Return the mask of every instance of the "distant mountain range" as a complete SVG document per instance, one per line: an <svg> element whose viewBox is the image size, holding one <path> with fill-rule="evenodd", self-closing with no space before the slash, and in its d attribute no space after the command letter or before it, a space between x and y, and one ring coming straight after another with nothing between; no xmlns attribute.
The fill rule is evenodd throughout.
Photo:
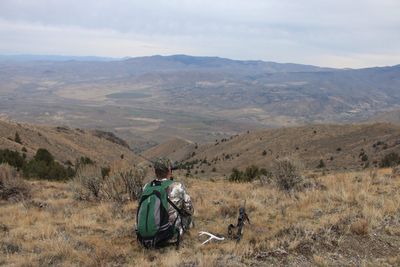
<svg viewBox="0 0 400 267"><path fill-rule="evenodd" d="M169 71L182 71L209 70L228 72L260 73L291 72L311 72L333 70L328 68L324 68L308 65L288 63L281 63L269 62L258 60L235 60L217 57L197 57L185 55L157 56L130 58L124 61L131 66L136 66L142 69L144 68L153 71L157 70L162 71L164 70Z"/></svg>
<svg viewBox="0 0 400 267"><path fill-rule="evenodd" d="M213 57L196 57L183 55L114 59L83 57L63 57L51 56L47 58L18 56L14 59L0 60L0 96L2 100L0 114L24 121L95 128L116 132L129 141L133 147L161 142L174 136L198 142L207 141L257 128L304 125L311 123L343 123L365 121L382 113L400 110L400 66L358 69L336 69L297 64L288 64L260 61L244 61Z"/></svg>

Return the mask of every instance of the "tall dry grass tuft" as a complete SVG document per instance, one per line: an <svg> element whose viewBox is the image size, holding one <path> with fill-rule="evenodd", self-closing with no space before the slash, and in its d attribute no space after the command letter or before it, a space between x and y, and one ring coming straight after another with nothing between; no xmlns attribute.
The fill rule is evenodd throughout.
<svg viewBox="0 0 400 267"><path fill-rule="evenodd" d="M392 169L392 175L393 177L397 177L400 176L400 165L397 166Z"/></svg>
<svg viewBox="0 0 400 267"><path fill-rule="evenodd" d="M102 191L106 199L111 200L115 202L120 203L124 202L126 200L125 195L126 190L124 182L119 174L111 174L104 180L104 184L102 188Z"/></svg>
<svg viewBox="0 0 400 267"><path fill-rule="evenodd" d="M110 175L104 179L104 184L102 188L102 191L107 199L114 201L118 203L122 203L128 200L137 200L141 195L144 184L144 180L146 176L146 172L144 169L137 167L138 168L122 169L114 169Z"/></svg>
<svg viewBox="0 0 400 267"><path fill-rule="evenodd" d="M144 180L146 176L146 172L145 169L139 168L134 169L136 170L121 171L119 174L124 183L128 196L130 200L136 200L140 198L144 184Z"/></svg>
<svg viewBox="0 0 400 267"><path fill-rule="evenodd" d="M101 170L98 166L90 164L84 165L79 168L76 174L71 182L69 183L75 199L78 200L82 200L99 199L100 195L100 191L102 186L103 180Z"/></svg>
<svg viewBox="0 0 400 267"><path fill-rule="evenodd" d="M118 203L122 203L128 200L136 200L140 197L146 174L145 170L138 167L136 168L123 168L117 169L113 168L110 174L104 177L102 176L101 168L95 165L84 165L78 170L76 175L70 183L70 188L76 200L110 200Z"/></svg>
<svg viewBox="0 0 400 267"><path fill-rule="evenodd" d="M359 235L367 235L369 232L369 224L367 220L365 219L359 219L357 220L351 224L350 229L352 233Z"/></svg>
<svg viewBox="0 0 400 267"><path fill-rule="evenodd" d="M297 160L292 159L288 158L284 158L282 159L278 159L274 161L272 169L272 174L274 178L276 184L280 190L289 192L296 189L301 183L303 179L301 172L303 168L301 163Z"/></svg>
<svg viewBox="0 0 400 267"><path fill-rule="evenodd" d="M22 179L16 169L7 164L0 164L0 199L17 201L22 200L30 196L30 190L27 183Z"/></svg>

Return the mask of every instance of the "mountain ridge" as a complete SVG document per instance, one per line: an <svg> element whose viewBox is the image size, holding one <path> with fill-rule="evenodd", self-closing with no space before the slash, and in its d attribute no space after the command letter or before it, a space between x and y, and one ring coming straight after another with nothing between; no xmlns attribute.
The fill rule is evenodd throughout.
<svg viewBox="0 0 400 267"><path fill-rule="evenodd" d="M307 170L329 170L337 171L362 169L368 167L378 167L383 157L392 152L400 155L400 125L385 123L376 123L354 124L330 125L324 124L295 127L286 127L248 132L226 138L216 140L212 143L201 144L188 150L188 146L181 146L181 152L177 149L172 152L170 148L162 144L150 150L157 151L164 156L170 156L175 160L177 155L181 155L180 161L193 164L192 174L199 176L210 176L223 175L228 176L233 168L238 168L242 170L252 165L256 165L260 168L270 168L275 159L288 157L296 159L302 162ZM325 166L321 169L317 167L322 159Z"/></svg>
<svg viewBox="0 0 400 267"><path fill-rule="evenodd" d="M380 66L374 66L358 68L348 68L350 67L336 68L303 63L281 62L267 60L247 59L235 59L217 56L198 56L183 54L159 55L138 56L132 57L131 56L121 57L86 56L46 54L0 54L0 61L21 62L38 61L61 62L75 61L80 62L114 62L118 61L123 62L131 62L137 60L141 61L144 60L160 59L172 61L178 61L189 65L203 62L212 61L214 62L219 61L222 63L231 62L252 65L269 64L274 65L306 67L327 70L353 70L374 69L390 67L400 67L400 64Z"/></svg>
<svg viewBox="0 0 400 267"><path fill-rule="evenodd" d="M101 136L99 132L94 130L74 129L63 126L51 126L28 124L4 119L0 119L0 149L9 149L14 151L25 152L28 158L32 158L39 148L46 148L60 163L73 162L81 157L87 157L95 161L100 164L107 165L119 160L123 157L123 159L131 164L139 163L143 160L138 158L131 150L122 143L120 139L116 141L110 140L110 135L105 136ZM18 144L14 139L17 132L21 140Z"/></svg>

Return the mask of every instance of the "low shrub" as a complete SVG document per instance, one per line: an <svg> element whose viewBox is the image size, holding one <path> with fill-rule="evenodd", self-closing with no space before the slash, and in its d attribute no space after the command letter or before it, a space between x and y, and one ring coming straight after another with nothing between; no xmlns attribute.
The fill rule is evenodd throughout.
<svg viewBox="0 0 400 267"><path fill-rule="evenodd" d="M239 169L235 168L232 169L232 172L229 177L229 181L234 182L250 182L263 175L267 175L268 171L265 169L261 169L257 166L255 165L251 165L244 170L246 171L240 171Z"/></svg>
<svg viewBox="0 0 400 267"><path fill-rule="evenodd" d="M291 191L295 189L303 180L301 173L302 168L302 164L299 162L289 158L283 158L281 159L275 160L273 165L272 172L275 182L279 189L286 191Z"/></svg>
<svg viewBox="0 0 400 267"><path fill-rule="evenodd" d="M52 154L46 149L42 148L39 148L36 153L34 157L34 160L38 161L42 161L46 163L47 164L52 164L50 163L54 162L54 158Z"/></svg>
<svg viewBox="0 0 400 267"><path fill-rule="evenodd" d="M9 165L4 163L0 165L0 199L5 200L22 200L30 196L30 192L28 184L22 179L16 169Z"/></svg>
<svg viewBox="0 0 400 267"><path fill-rule="evenodd" d="M15 133L14 141L17 143L22 144L22 141L18 132Z"/></svg>
<svg viewBox="0 0 400 267"><path fill-rule="evenodd" d="M262 168L261 168L259 172L260 173L259 178L261 184L264 185L271 184L273 181L273 176L272 172L266 169Z"/></svg>
<svg viewBox="0 0 400 267"><path fill-rule="evenodd" d="M395 152L391 152L383 157L379 165L382 168L388 167L392 167L396 166L400 164L400 156Z"/></svg>
<svg viewBox="0 0 400 267"><path fill-rule="evenodd" d="M350 227L351 232L357 235L361 235L363 236L368 235L369 231L369 224L367 220L365 219L358 219L358 220L352 223Z"/></svg>
<svg viewBox="0 0 400 267"><path fill-rule="evenodd" d="M136 200L140 198L144 184L144 179L146 175L146 171L144 169L138 168L139 169L131 170L133 169L123 172L118 173L121 177L123 181L128 195L130 200Z"/></svg>
<svg viewBox="0 0 400 267"><path fill-rule="evenodd" d="M6 163L18 169L22 168L25 164L26 163L25 160L21 154L17 151L12 151L8 149L0 150L0 163Z"/></svg>
<svg viewBox="0 0 400 267"><path fill-rule="evenodd" d="M110 172L108 166L107 169L110 174L104 175L104 167L100 167L91 164L89 165L84 165L80 167L70 184L70 188L74 194L74 198L78 200L100 200L98 199L110 200L121 204L127 200L137 200L141 195L146 174L144 170L140 168L134 169L120 169Z"/></svg>
<svg viewBox="0 0 400 267"><path fill-rule="evenodd" d="M88 157L84 156L82 156L78 159L76 159L75 164L75 170L78 170L81 166L88 165L94 165L95 163L95 161L94 161Z"/></svg>
<svg viewBox="0 0 400 267"><path fill-rule="evenodd" d="M101 167L101 172L103 179L108 176L109 176L111 168L110 170L110 167L106 166L107 167Z"/></svg>
<svg viewBox="0 0 400 267"><path fill-rule="evenodd" d="M258 167L254 165L248 166L245 170L244 174L247 181L252 181L258 177L259 177L260 173L260 171Z"/></svg>
<svg viewBox="0 0 400 267"><path fill-rule="evenodd" d="M318 162L317 168L325 168L326 165L324 161L322 160L324 159L320 159L319 164Z"/></svg>
<svg viewBox="0 0 400 267"><path fill-rule="evenodd" d="M146 173L144 169L138 168L137 169L117 170L112 172L109 176L105 177L103 186L102 190L106 198L116 202L121 203L127 200L136 200L140 198L144 184L144 180Z"/></svg>
<svg viewBox="0 0 400 267"><path fill-rule="evenodd" d="M62 165L54 160L53 155L45 149L41 148L37 150L37 151L33 159L31 160L23 166L23 172L25 177L30 178L36 178L52 180L63 180L71 178L76 172L69 166L66 168Z"/></svg>
<svg viewBox="0 0 400 267"><path fill-rule="evenodd" d="M126 191L125 185L123 180L121 176L115 173L110 175L104 179L104 183L102 188L102 192L104 193L105 198L120 203L124 202L126 200L124 196Z"/></svg>
<svg viewBox="0 0 400 267"><path fill-rule="evenodd" d="M244 176L243 172L236 168L234 168L233 167L232 172L229 177L229 181L234 182L243 182L244 180Z"/></svg>
<svg viewBox="0 0 400 267"><path fill-rule="evenodd" d="M395 167L392 169L392 176L400 176L400 165Z"/></svg>
<svg viewBox="0 0 400 267"><path fill-rule="evenodd" d="M101 169L94 165L84 165L79 168L70 184L70 187L76 200L82 200L99 199L100 195L100 191L102 187L103 180L101 172Z"/></svg>

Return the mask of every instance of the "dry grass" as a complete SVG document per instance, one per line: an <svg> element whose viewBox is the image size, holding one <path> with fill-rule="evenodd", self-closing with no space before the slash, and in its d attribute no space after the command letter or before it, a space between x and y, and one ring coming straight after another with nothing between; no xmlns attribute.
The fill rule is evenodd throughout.
<svg viewBox="0 0 400 267"><path fill-rule="evenodd" d="M352 232L359 235L367 235L369 231L369 224L367 220L365 219L359 219L352 223L350 227L351 232Z"/></svg>
<svg viewBox="0 0 400 267"><path fill-rule="evenodd" d="M12 167L7 164L0 164L0 200L8 200L17 201L22 200L30 196L30 191L26 182L21 178L19 173Z"/></svg>
<svg viewBox="0 0 400 267"><path fill-rule="evenodd" d="M29 266L75 266L248 266L268 266L272 265L313 266L395 265L399 263L400 235L400 179L390 176L391 170L382 170L373 175L368 172L334 174L315 179L326 187L316 187L289 195L272 186L261 186L257 183L240 184L219 180L213 182L184 178L184 182L193 199L195 208L195 227L185 236L181 249L168 248L157 251L146 251L137 244L133 230L135 219L136 203L128 202L122 205L116 205L111 202L75 201L68 185L62 183L32 182L32 200L21 203L0 202L0 265ZM252 224L246 225L243 240L238 244L230 240L202 246L196 232L203 230L227 236L227 225L235 222L241 200L246 200L246 208Z"/></svg>
<svg viewBox="0 0 400 267"><path fill-rule="evenodd" d="M110 173L106 175L102 175L101 167L90 164L88 165L84 165L78 169L77 173L69 183L69 187L73 193L74 200L103 200L105 199L114 201L120 203L126 202L128 200L137 200L140 195L144 184L143 182L146 175L146 170L140 167L122 167L121 165L119 169L112 168Z"/></svg>

